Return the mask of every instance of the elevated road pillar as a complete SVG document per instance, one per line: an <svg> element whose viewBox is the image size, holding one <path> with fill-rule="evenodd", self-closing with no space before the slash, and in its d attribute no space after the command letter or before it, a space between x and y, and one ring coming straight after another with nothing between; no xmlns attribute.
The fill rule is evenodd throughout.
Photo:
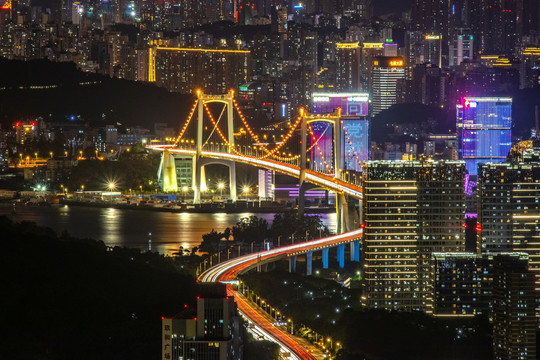
<svg viewBox="0 0 540 360"><path fill-rule="evenodd" d="M323 269L328 269L329 265L329 259L328 261L329 252L329 248L323 248L322 251L322 257Z"/></svg>
<svg viewBox="0 0 540 360"><path fill-rule="evenodd" d="M289 272L295 272L296 270L296 260L297 260L296 256L290 256L289 259Z"/></svg>
<svg viewBox="0 0 540 360"><path fill-rule="evenodd" d="M306 251L306 269L307 269L306 273L308 276L312 275L312 257L313 253L312 251L308 251L307 253Z"/></svg>
<svg viewBox="0 0 540 360"><path fill-rule="evenodd" d="M337 246L337 257L339 265L340 268L344 268L345 256L344 257L345 249L345 244L341 244Z"/></svg>
<svg viewBox="0 0 540 360"><path fill-rule="evenodd" d="M351 245L354 244L354 255L352 259L352 261L357 262L361 261L360 260L360 240L357 240L353 242L352 241Z"/></svg>

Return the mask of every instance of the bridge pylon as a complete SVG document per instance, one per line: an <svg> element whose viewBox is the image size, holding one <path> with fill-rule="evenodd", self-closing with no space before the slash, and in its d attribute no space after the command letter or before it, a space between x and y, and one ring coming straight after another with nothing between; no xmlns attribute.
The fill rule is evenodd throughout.
<svg viewBox="0 0 540 360"><path fill-rule="evenodd" d="M342 131L342 125L341 110L339 107L334 113L328 114L315 114L303 115L306 119L306 123L317 122L327 122L332 125L333 135L333 174L336 179L341 179L343 166ZM348 230L348 208L346 195L337 193L335 199L337 219L337 233L339 234ZM302 175L301 177L299 196L299 213L301 208L303 209L304 202L302 188ZM305 164L304 158L301 163ZM302 151L306 150L303 146ZM302 174L302 165L301 166L301 174ZM305 135L303 131L301 135Z"/></svg>
<svg viewBox="0 0 540 360"><path fill-rule="evenodd" d="M234 107L233 99L234 95L234 90L230 90L226 95L213 95L205 94L201 91L197 89L197 122L196 145L196 154L193 160L193 182L192 187L194 191L194 203L200 203L201 199L201 192L205 190L203 185L205 183L203 167L209 163L203 163L201 154L204 145L203 140L204 107L206 103L220 102L225 104L227 112L227 139L230 145L227 152L232 153L232 147L235 144L233 115ZM221 163L229 167L229 175L230 197L232 201L236 201L237 197L235 166L233 161L228 162L222 159Z"/></svg>

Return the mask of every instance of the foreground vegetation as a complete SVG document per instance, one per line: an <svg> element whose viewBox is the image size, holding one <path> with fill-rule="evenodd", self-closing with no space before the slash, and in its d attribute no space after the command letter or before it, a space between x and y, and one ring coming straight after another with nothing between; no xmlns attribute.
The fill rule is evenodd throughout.
<svg viewBox="0 0 540 360"><path fill-rule="evenodd" d="M141 253L137 250L121 248L109 249L100 241L76 239L66 234L58 237L52 230L29 223L15 224L5 217L0 217L1 246L0 259L0 272L2 276L2 295L0 299L0 334L0 358L15 359L159 359L161 355L161 316L173 316L184 304L195 305L196 290L194 277L181 272L173 259L154 253Z"/></svg>

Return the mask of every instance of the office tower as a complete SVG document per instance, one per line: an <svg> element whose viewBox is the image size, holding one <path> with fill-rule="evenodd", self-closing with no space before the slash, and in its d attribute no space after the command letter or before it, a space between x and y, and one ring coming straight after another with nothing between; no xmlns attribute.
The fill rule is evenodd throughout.
<svg viewBox="0 0 540 360"><path fill-rule="evenodd" d="M430 263L433 252L460 252L465 250L464 224L465 216L464 175L464 163L453 161L426 162L414 161L368 161L363 164L363 221L364 226L363 247L364 276L367 286L369 307L388 309L425 310L430 292Z"/></svg>
<svg viewBox="0 0 540 360"><path fill-rule="evenodd" d="M466 163L467 172L471 175L476 175L478 164L489 162L504 162L511 147L512 98L480 97L463 97L460 104L456 105L457 113L457 121L456 125L461 148L461 157Z"/></svg>
<svg viewBox="0 0 540 360"><path fill-rule="evenodd" d="M237 360L242 359L242 329L241 320L237 313L237 308L234 299L226 295L226 289L223 284L208 283L198 285L201 294L197 299L197 309L192 309L186 306L181 312L172 317L162 317L162 360L178 359Z"/></svg>
<svg viewBox="0 0 540 360"><path fill-rule="evenodd" d="M440 68L442 67L442 35L430 34L432 35L426 35L424 39L424 62L433 64Z"/></svg>
<svg viewBox="0 0 540 360"><path fill-rule="evenodd" d="M536 360L536 330L534 277L528 266L529 259L526 253L505 253L494 256L493 271L493 332L494 360L512 360L510 359Z"/></svg>
<svg viewBox="0 0 540 360"><path fill-rule="evenodd" d="M399 79L405 78L404 62L402 57L389 57L379 56L374 60L373 77L373 86L372 90L373 106L373 110L372 115L374 116L383 110L387 109L397 102L397 83Z"/></svg>
<svg viewBox="0 0 540 360"><path fill-rule="evenodd" d="M353 92L361 90L360 77L360 48L358 42L352 43L336 43L336 50L337 73L336 86L336 90L342 92L349 91Z"/></svg>
<svg viewBox="0 0 540 360"><path fill-rule="evenodd" d="M208 94L225 94L231 89L247 82L251 73L250 64L251 60L250 51L239 50L221 49L181 48L154 45L149 51L149 82L156 82L158 86L165 87L171 92L192 93L199 89Z"/></svg>
<svg viewBox="0 0 540 360"><path fill-rule="evenodd" d="M433 253L431 269L431 293L428 299L426 312L438 316L458 316L482 314L489 314L492 295L492 260L486 255L481 255L473 253Z"/></svg>
<svg viewBox="0 0 540 360"><path fill-rule="evenodd" d="M457 66L461 64L464 60L472 60L474 52L473 51L474 38L472 33L470 29L460 28L456 30L452 44L450 45L449 56L449 66Z"/></svg>
<svg viewBox="0 0 540 360"><path fill-rule="evenodd" d="M540 45L536 46L527 46L521 49L520 53L521 57L520 72L520 89L529 88L540 85Z"/></svg>

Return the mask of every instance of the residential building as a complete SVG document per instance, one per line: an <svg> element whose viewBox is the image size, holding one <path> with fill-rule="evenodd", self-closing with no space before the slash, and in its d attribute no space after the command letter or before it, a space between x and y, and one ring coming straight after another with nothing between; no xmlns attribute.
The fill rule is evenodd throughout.
<svg viewBox="0 0 540 360"><path fill-rule="evenodd" d="M363 218L364 230L363 245L364 277L366 281L368 294L368 306L387 309L425 310L430 292L430 265L432 252L460 252L465 250L464 222L465 218L465 205L464 186L465 166L463 162L455 161L368 161L363 164Z"/></svg>
<svg viewBox="0 0 540 360"><path fill-rule="evenodd" d="M493 272L493 331L494 359L499 360L519 359L524 360L536 360L536 334L535 301L535 283L533 274L528 267L529 259L527 253L505 253L494 256Z"/></svg>

